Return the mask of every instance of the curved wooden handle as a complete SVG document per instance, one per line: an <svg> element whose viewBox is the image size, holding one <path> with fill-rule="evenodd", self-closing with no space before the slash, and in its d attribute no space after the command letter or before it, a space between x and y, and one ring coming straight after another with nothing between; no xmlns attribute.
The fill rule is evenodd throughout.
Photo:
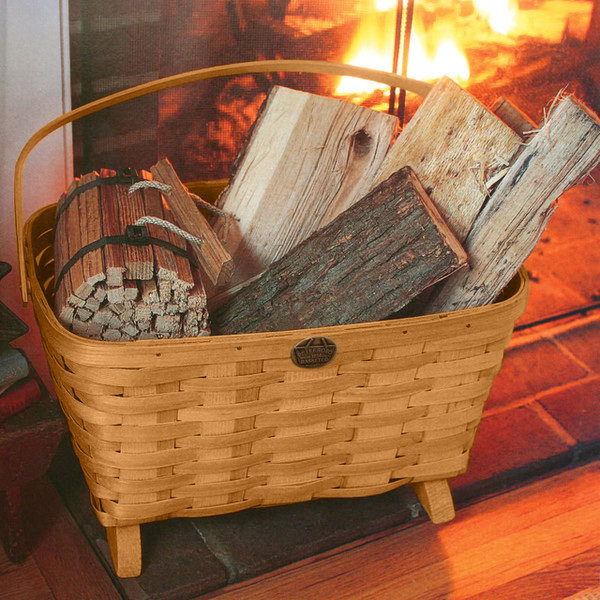
<svg viewBox="0 0 600 600"><path fill-rule="evenodd" d="M431 84L383 71L324 61L294 60L267 60L223 65L190 71L144 83L115 93L86 104L60 116L48 123L31 136L22 149L16 162L14 174L14 211L21 296L24 304L28 301L23 241L23 174L26 161L33 148L52 132L69 123L113 105L152 93L182 85L212 78L262 72L304 72L356 77L407 90L425 97L431 88Z"/></svg>

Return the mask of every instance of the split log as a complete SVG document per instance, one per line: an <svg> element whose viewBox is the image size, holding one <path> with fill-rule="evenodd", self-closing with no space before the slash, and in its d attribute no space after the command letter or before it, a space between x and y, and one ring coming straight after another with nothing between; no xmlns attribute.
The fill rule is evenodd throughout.
<svg viewBox="0 0 600 600"><path fill-rule="evenodd" d="M466 264L466 253L445 224L411 169L405 168L395 173L366 196L270 266L261 276L241 290L239 294L212 315L213 327L217 333L240 333L322 326L382 319L404 305L421 291Z"/></svg>
<svg viewBox="0 0 600 600"><path fill-rule="evenodd" d="M387 179L391 173L404 166L412 167L444 219L459 241L464 240L488 195L486 184L500 171L507 166L520 148L521 137L470 94L449 78L443 77L434 86L412 118L398 137L388 153L377 177L377 183Z"/></svg>
<svg viewBox="0 0 600 600"><path fill-rule="evenodd" d="M222 244L213 230L190 197L188 191L180 180L168 159L163 159L151 168L151 172L156 180L172 187L167 195L167 202L173 214L175 223L182 229L203 240L200 246L189 244L190 248L199 264L214 285L221 286L228 282L233 272L233 260Z"/></svg>
<svg viewBox="0 0 600 600"><path fill-rule="evenodd" d="M103 224L104 235L109 236L121 235L121 230L118 211L117 196L115 185L100 185L100 192L102 200L101 205L101 216ZM108 286L115 287L122 287L123 283L124 262L122 249L120 245L113 244L107 246L103 249L106 273L106 282ZM117 171L105 169L100 169L100 175L104 180L115 176Z"/></svg>
<svg viewBox="0 0 600 600"><path fill-rule="evenodd" d="M263 104L245 146L235 161L229 185L220 196L218 207L238 217L239 223L218 217L213 223L216 231L235 261L235 272L230 284L235 285L259 273L297 244L356 202L371 188L376 174L387 151L397 124L395 117L340 100L315 95L275 85Z"/></svg>
<svg viewBox="0 0 600 600"><path fill-rule="evenodd" d="M561 194L584 179L600 160L600 121L596 115L573 97L566 97L555 109L542 127L525 148L498 186L475 222L465 243L471 269L455 274L437 287L424 312L431 313L460 309L492 302L513 276L537 244Z"/></svg>
<svg viewBox="0 0 600 600"><path fill-rule="evenodd" d="M506 124L510 127L524 139L537 130L537 126L533 120L514 104L504 97L499 97L492 106L491 110Z"/></svg>

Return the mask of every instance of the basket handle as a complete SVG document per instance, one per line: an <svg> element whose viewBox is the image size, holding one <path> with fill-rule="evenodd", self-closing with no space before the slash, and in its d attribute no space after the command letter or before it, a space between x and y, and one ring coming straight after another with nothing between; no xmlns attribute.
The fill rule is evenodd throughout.
<svg viewBox="0 0 600 600"><path fill-rule="evenodd" d="M303 72L356 77L411 91L425 98L431 88L431 84L384 71L324 61L298 60L266 60L222 65L185 72L141 84L115 93L81 106L56 118L45 125L30 137L22 149L16 162L14 174L14 212L21 296L24 306L28 301L28 293L24 255L23 236L23 174L26 161L33 148L52 132L67 124L108 107L155 92L198 81L220 77L252 73L273 72Z"/></svg>

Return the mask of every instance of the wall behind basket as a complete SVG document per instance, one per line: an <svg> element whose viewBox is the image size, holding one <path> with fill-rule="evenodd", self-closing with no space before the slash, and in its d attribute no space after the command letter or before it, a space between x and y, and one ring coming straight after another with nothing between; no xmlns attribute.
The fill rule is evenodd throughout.
<svg viewBox="0 0 600 600"><path fill-rule="evenodd" d="M0 283L0 300L29 325L30 332L12 344L23 348L35 367L49 386L50 380L31 306L23 307L20 299L17 270L13 212L13 171L18 154L29 137L47 122L70 109L69 75L68 62L68 29L67 0L6 0L0 4L0 138L0 260L10 263L13 269ZM55 201L72 177L70 131L55 132L32 152L25 173L25 185L26 217L40 207Z"/></svg>

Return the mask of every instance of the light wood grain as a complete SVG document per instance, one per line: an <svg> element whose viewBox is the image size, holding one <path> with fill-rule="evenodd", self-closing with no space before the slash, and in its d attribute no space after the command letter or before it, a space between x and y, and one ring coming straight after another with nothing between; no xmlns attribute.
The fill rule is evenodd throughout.
<svg viewBox="0 0 600 600"><path fill-rule="evenodd" d="M294 600L349 600L357 598L379 600L467 600L525 576L534 573L598 547L600 528L596 516L600 508L598 479L600 464L594 463L534 483L461 509L453 522L443 526L437 526L427 523L404 529L394 530L282 569L251 582L242 583L214 596L224 600L265 600L278 597ZM527 596L528 600L547 598L533 594Z"/></svg>
<svg viewBox="0 0 600 600"><path fill-rule="evenodd" d="M486 182L493 178L512 158L520 147L521 137L470 94L449 78L443 77L435 85L423 103L397 138L385 159L376 179L377 184L384 180L395 171L407 165L412 167L450 228L461 242L465 239L487 196Z"/></svg>
<svg viewBox="0 0 600 600"><path fill-rule="evenodd" d="M550 217L556 208L558 199L563 192L584 179L600 160L600 119L573 97L567 97L560 103L544 125L512 165L477 218L465 242L471 268L454 275L437 287L423 312L429 314L470 307L492 302L536 246Z"/></svg>
<svg viewBox="0 0 600 600"><path fill-rule="evenodd" d="M237 264L232 285L254 276L311 234L360 199L370 188L389 146L397 121L395 117L339 100L275 86L262 107L245 147L236 160L229 185L219 198L219 207L236 216L240 222L216 218L215 228Z"/></svg>

